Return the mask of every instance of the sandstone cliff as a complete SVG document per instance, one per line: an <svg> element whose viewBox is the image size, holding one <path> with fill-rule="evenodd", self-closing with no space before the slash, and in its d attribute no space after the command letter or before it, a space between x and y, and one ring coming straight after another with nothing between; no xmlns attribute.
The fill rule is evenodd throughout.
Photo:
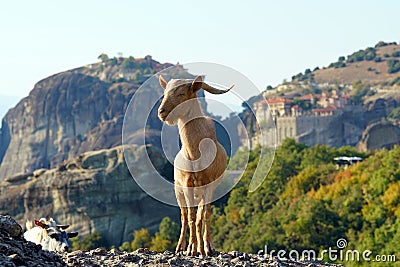
<svg viewBox="0 0 400 267"><path fill-rule="evenodd" d="M153 199L140 189L131 176L125 164L122 147L118 146L114 148L84 153L79 156L60 165L56 168L48 170L42 169L35 171L29 179L8 179L0 184L0 214L8 214L14 217L22 226L27 219L46 217L50 216L65 224L70 224L72 231L79 231L80 236L85 236L96 230L101 233L110 245L120 245L123 241L132 240L133 229L147 228L153 231L157 230L162 217L169 216L177 221L179 214L179 209L161 203ZM143 158L138 155L146 149L157 170L167 175L168 169L167 162L157 148L150 146L137 146L133 145L124 149L133 165L140 169ZM141 170L144 175L150 174L151 170Z"/></svg>

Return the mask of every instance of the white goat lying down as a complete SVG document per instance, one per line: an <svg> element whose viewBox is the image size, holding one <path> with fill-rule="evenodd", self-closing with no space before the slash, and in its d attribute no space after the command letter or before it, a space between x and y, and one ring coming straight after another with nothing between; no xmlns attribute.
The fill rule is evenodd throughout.
<svg viewBox="0 0 400 267"><path fill-rule="evenodd" d="M35 227L33 227L32 221L27 221L26 224L27 231L24 234L24 238L28 241L41 245L43 250L53 251L58 252L67 252L69 248L68 241L69 238L76 237L78 234L78 232L71 232L67 233L65 230L70 226L68 225L59 225L51 218L48 220L42 217L39 221L35 219L34 221Z"/></svg>

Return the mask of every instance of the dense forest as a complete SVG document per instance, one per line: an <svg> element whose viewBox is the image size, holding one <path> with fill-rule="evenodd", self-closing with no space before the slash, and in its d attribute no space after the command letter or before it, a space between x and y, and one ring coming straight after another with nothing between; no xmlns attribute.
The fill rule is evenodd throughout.
<svg viewBox="0 0 400 267"><path fill-rule="evenodd" d="M361 257L360 261L342 262L349 266L382 266L382 262L372 262L376 255L390 256L395 254L398 263L386 262L384 266L399 266L400 238L400 147L368 153L361 153L350 147L330 148L324 145L319 145L309 148L288 138L277 150L272 168L261 187L251 194L248 190L248 185L259 160L260 148L250 151L250 161L242 178L238 184L231 192L226 202L213 207L212 237L217 249L227 251L238 250L252 253L256 253L268 246L268 250L296 250L300 252L311 249L319 252L330 247L337 249L337 239L345 239L347 243L343 250L371 251L371 262L364 261ZM145 229L135 231L132 242L126 242L119 248L128 251L145 246L158 251L173 250L179 234L179 225L168 218L164 218L157 233L153 236ZM364 161L345 169L336 167L333 158L342 155L363 157ZM233 164L240 164L246 156L247 151L240 151L231 159ZM330 261L325 255L324 260Z"/></svg>

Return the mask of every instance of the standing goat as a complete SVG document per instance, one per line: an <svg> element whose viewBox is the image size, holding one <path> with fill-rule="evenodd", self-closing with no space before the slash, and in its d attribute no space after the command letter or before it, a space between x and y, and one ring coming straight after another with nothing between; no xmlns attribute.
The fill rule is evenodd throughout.
<svg viewBox="0 0 400 267"><path fill-rule="evenodd" d="M219 90L203 82L200 75L193 80L179 79L171 79L168 83L161 75L158 80L164 91L164 98L158 110L159 119L169 125L178 125L182 146L174 161L175 194L181 211L181 232L176 252L186 250L187 254L194 256L198 253L209 256L214 252L210 234L211 203L214 191L223 176L226 166L227 155L222 145L217 142L214 122L204 115L196 94L201 88L213 94L222 94L228 92L232 87L226 90ZM189 225L189 243L186 249L186 231ZM204 236L202 236L203 219L204 221ZM198 206L196 216L195 207Z"/></svg>
<svg viewBox="0 0 400 267"><path fill-rule="evenodd" d="M27 230L24 234L24 238L28 241L41 245L43 250L53 251L58 252L67 252L69 248L68 239L76 236L79 234L76 232L70 232L68 233L63 230L67 229L70 225L59 225L51 218L48 220L42 217L39 221L35 219L33 223L37 226L33 227L32 221L27 221L26 226Z"/></svg>

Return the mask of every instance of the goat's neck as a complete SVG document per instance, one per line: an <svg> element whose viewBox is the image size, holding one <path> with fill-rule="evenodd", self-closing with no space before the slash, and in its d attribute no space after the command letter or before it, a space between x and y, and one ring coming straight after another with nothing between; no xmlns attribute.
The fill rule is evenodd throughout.
<svg viewBox="0 0 400 267"><path fill-rule="evenodd" d="M200 105L200 103L197 99L195 100L190 100L190 105L188 108L188 112L178 119L178 127L180 134L182 130L186 123L196 118L203 117L204 117L204 114Z"/></svg>
<svg viewBox="0 0 400 267"><path fill-rule="evenodd" d="M199 145L200 142L204 137L199 130L198 127L184 127L187 123L197 118L204 118L205 116L201 108L200 104L198 100L194 101L191 101L189 110L185 115L178 119L178 127L181 140L182 144L182 150L184 154L187 159L196 159L200 156ZM200 123L200 121L196 121L196 123ZM197 126L202 127L199 125L195 125Z"/></svg>

